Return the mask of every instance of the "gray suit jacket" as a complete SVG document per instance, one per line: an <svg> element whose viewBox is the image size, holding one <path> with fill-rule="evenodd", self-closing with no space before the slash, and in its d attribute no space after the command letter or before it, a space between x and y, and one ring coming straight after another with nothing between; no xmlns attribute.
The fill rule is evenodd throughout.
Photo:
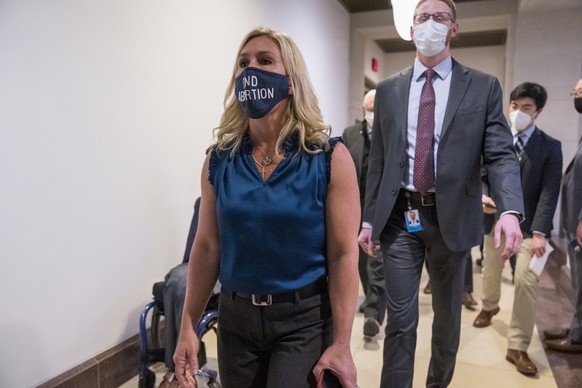
<svg viewBox="0 0 582 388"><path fill-rule="evenodd" d="M562 179L561 223L561 227L572 239L575 235L578 222L582 222L582 140L578 146L575 156L567 168Z"/></svg>
<svg viewBox="0 0 582 388"><path fill-rule="evenodd" d="M453 60L452 76L449 98L446 108L437 159L437 171L435 183L436 195L436 206L441 234L450 251L463 251L480 244L483 232L483 220L481 200L481 158L488 175L492 192L497 200L498 211L514 210L520 213L524 212L519 169L510 132L502 110L502 94L500 85L496 78L459 64ZM375 116L368 170L364 220L373 226L372 239L378 239L387 222L407 171L407 108L412 72L412 66L380 83L377 89L375 103Z"/></svg>

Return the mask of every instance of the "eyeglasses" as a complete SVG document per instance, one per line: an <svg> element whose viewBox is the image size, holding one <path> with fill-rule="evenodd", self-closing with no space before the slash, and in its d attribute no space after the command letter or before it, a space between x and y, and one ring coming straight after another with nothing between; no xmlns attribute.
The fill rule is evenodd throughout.
<svg viewBox="0 0 582 388"><path fill-rule="evenodd" d="M415 15L413 19L415 25L416 24L421 24L427 21L432 17L433 20L438 23L445 24L450 21L452 21L452 17L449 13L445 12L438 12L433 14L423 13Z"/></svg>
<svg viewBox="0 0 582 388"><path fill-rule="evenodd" d="M570 93L570 97L575 98L582 98L582 90L574 90Z"/></svg>

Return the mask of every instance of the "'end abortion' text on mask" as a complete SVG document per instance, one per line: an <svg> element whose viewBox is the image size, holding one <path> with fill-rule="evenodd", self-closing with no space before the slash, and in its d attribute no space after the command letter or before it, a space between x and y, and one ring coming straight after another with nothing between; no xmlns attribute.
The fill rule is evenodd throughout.
<svg viewBox="0 0 582 388"><path fill-rule="evenodd" d="M249 67L244 69L240 75L235 80L235 94L239 102L242 109L249 118L256 119L261 118L268 114L277 104L288 96L290 88L288 76L271 72L256 68Z"/></svg>
<svg viewBox="0 0 582 388"><path fill-rule="evenodd" d="M258 82L257 76L252 75L243 78L243 90L238 91L238 100L241 102L251 99L252 100L274 98L274 88L257 88Z"/></svg>

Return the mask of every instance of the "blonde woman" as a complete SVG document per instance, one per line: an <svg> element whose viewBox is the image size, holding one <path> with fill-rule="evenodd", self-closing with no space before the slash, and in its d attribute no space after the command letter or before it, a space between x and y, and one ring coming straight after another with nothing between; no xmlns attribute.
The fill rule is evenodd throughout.
<svg viewBox="0 0 582 388"><path fill-rule="evenodd" d="M323 122L316 96L300 51L288 35L270 28L257 28L248 33L241 43L224 102L225 108L219 127L215 130L216 142L204 163L201 181L202 189L199 228L191 252L187 291L180 336L174 357L177 378L183 387L195 387L194 375L198 369L197 360L198 343L193 327L202 315L207 300L217 280L222 284L219 306L218 344L219 375L223 387L312 387L325 369L337 376L344 387L356 387L356 372L349 346L358 288L357 262L358 258L359 196L355 169L348 151L338 139L328 137L329 127Z"/></svg>

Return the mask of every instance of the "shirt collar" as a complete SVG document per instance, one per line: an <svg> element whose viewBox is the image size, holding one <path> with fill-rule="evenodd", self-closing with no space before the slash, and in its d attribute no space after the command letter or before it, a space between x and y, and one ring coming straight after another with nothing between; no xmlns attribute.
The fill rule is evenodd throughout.
<svg viewBox="0 0 582 388"><path fill-rule="evenodd" d="M452 70L452 57L449 55L439 63L432 68L437 74L440 79L444 80L451 74ZM413 72L413 79L418 82L424 71L429 69L424 65L416 58L415 60Z"/></svg>
<svg viewBox="0 0 582 388"><path fill-rule="evenodd" d="M523 131L522 132L518 132L513 136L517 139L518 135L519 137L520 135L525 143L530 138L533 133L535 129L535 123Z"/></svg>

